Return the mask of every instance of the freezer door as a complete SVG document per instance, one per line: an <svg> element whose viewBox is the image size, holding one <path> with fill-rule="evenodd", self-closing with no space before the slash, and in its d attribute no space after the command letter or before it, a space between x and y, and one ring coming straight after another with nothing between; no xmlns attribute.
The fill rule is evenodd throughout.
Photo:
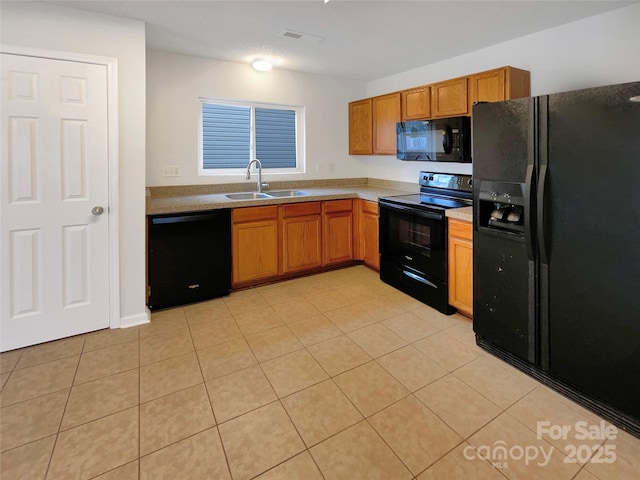
<svg viewBox="0 0 640 480"><path fill-rule="evenodd" d="M533 139L531 131L534 111L534 98L523 98L508 101L475 105L473 111L473 131L472 135L473 175L474 179L517 182L525 182L527 165L534 160L530 156Z"/></svg>
<svg viewBox="0 0 640 480"><path fill-rule="evenodd" d="M534 220L531 199L535 174L535 99L529 98L474 106L473 115L474 236L473 259L474 283L474 331L483 341L515 355L532 364L538 361L538 351L536 330L536 257L531 225ZM509 216L505 213L504 222L496 221L494 212L519 212L525 216L514 221L506 221Z"/></svg>
<svg viewBox="0 0 640 480"><path fill-rule="evenodd" d="M629 99L640 94L640 82L548 96L548 148L540 157L549 159L544 182L540 183L539 196L541 209L540 230L542 285L547 286L541 293L547 324L548 369L551 374L627 415L640 419L640 289L640 195L637 182L640 177L640 104Z"/></svg>

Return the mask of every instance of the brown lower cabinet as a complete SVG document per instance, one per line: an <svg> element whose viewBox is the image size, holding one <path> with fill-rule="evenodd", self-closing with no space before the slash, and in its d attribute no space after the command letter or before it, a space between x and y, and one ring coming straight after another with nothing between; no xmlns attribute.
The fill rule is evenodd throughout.
<svg viewBox="0 0 640 480"><path fill-rule="evenodd" d="M255 282L278 275L278 205L270 206L242 208L232 210L232 276L233 284Z"/></svg>
<svg viewBox="0 0 640 480"><path fill-rule="evenodd" d="M322 263L322 202L307 202L286 205L282 205L282 266L282 273L298 272L320 267Z"/></svg>
<svg viewBox="0 0 640 480"><path fill-rule="evenodd" d="M449 258L449 303L467 316L472 317L473 309L473 256L472 223L449 218L449 236L448 240Z"/></svg>
<svg viewBox="0 0 640 480"><path fill-rule="evenodd" d="M360 220L359 225L360 243L360 258L365 264L374 269L379 271L380 266L379 247L379 227L378 220L379 214L377 202L363 200L359 200L360 206Z"/></svg>
<svg viewBox="0 0 640 480"><path fill-rule="evenodd" d="M324 265L331 265L350 261L354 259L353 210L353 199L340 199L342 200L325 201L323 211L323 251Z"/></svg>
<svg viewBox="0 0 640 480"><path fill-rule="evenodd" d="M233 287L249 286L284 277L332 266L351 263L355 260L361 260L372 268L379 270L378 239L378 207L376 202L353 199L341 199L318 202L303 202L290 204L237 208L232 211L232 245Z"/></svg>

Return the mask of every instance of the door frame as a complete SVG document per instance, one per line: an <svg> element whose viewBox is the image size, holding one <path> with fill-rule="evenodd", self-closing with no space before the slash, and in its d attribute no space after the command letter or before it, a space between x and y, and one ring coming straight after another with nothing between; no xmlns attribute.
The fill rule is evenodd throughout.
<svg viewBox="0 0 640 480"><path fill-rule="evenodd" d="M92 55L80 53L14 45L0 43L0 53L48 59L100 65L105 66L107 71L107 128L108 142L107 146L108 170L108 203L109 225L108 229L109 293L109 325L112 329L121 327L120 308L119 227L119 182L118 171L119 161L118 82L118 62L116 58Z"/></svg>

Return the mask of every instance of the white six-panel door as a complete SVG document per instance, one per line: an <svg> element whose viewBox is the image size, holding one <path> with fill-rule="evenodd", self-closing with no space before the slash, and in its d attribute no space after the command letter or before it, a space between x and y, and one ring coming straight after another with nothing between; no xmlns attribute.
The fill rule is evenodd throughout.
<svg viewBox="0 0 640 480"><path fill-rule="evenodd" d="M1 56L1 122L0 213L0 352L107 327L109 323L109 247L107 101L107 66L6 54Z"/></svg>

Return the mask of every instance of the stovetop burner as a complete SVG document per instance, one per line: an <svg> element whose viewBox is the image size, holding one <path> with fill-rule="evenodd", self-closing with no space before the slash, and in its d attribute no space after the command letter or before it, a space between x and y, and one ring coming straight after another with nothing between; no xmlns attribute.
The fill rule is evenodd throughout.
<svg viewBox="0 0 640 480"><path fill-rule="evenodd" d="M407 195L388 197L398 201L422 205L428 205L445 209L465 207L470 205L469 203L464 201L453 198L448 198L425 194L414 194L410 195Z"/></svg>
<svg viewBox="0 0 640 480"><path fill-rule="evenodd" d="M439 174L435 173L421 172L419 181L421 186L419 194L404 195L384 197L382 201L406 205L424 209L437 210L444 210L452 208L460 208L472 205L472 183L471 176L467 175L453 174Z"/></svg>

